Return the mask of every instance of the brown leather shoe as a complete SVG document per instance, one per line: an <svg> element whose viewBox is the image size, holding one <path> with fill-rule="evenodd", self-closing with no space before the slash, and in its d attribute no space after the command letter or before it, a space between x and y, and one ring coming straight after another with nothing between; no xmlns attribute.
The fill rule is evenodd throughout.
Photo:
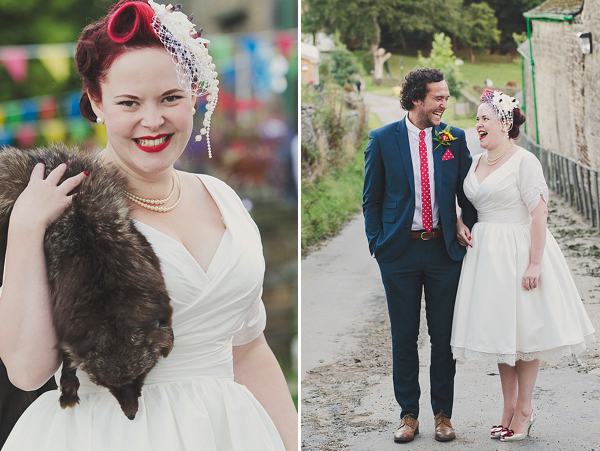
<svg viewBox="0 0 600 451"><path fill-rule="evenodd" d="M419 424L418 420L413 417L413 414L407 414L401 419L400 424L397 430L394 434L394 441L397 443L403 443L412 441L414 438L414 436L419 434Z"/></svg>
<svg viewBox="0 0 600 451"><path fill-rule="evenodd" d="M453 427L449 418L442 413L440 413L434 416L435 430L435 439L442 442L449 441L453 440L456 435Z"/></svg>

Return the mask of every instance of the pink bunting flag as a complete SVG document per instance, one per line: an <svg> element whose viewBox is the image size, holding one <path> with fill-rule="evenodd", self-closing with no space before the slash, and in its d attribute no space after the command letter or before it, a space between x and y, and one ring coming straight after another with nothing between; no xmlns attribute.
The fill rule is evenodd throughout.
<svg viewBox="0 0 600 451"><path fill-rule="evenodd" d="M286 58L290 58L290 51L292 47L297 41L297 36L287 32L279 32L276 37L276 43L277 47L280 51Z"/></svg>
<svg viewBox="0 0 600 451"><path fill-rule="evenodd" d="M15 82L21 82L25 80L27 76L28 62L29 55L27 50L22 47L3 47L0 51L0 60Z"/></svg>

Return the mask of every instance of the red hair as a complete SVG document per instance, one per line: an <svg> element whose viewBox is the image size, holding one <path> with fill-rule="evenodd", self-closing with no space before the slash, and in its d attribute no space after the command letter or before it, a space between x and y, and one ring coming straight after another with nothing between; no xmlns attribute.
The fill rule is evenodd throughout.
<svg viewBox="0 0 600 451"><path fill-rule="evenodd" d="M102 19L85 27L80 36L77 46L75 58L76 69L83 79L83 92L80 102L80 109L82 116L91 121L96 122L96 116L91 107L90 96L96 101L101 101L101 84L104 80L110 67L117 57L132 49L152 48L156 47L163 48L164 46L154 31L152 24L154 13L147 0L120 0Z"/></svg>

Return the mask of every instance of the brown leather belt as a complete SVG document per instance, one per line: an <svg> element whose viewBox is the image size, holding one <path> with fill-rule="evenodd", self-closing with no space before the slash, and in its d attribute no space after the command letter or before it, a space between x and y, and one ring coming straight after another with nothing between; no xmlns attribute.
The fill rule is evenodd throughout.
<svg viewBox="0 0 600 451"><path fill-rule="evenodd" d="M438 238L443 236L443 233L441 229L434 229L430 232L424 231L411 231L409 236L413 239L429 240L431 239Z"/></svg>

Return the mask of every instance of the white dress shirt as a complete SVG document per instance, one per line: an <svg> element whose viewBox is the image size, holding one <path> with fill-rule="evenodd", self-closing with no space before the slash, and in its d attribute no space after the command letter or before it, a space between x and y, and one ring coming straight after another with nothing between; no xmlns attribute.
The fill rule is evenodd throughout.
<svg viewBox="0 0 600 451"><path fill-rule="evenodd" d="M414 176L415 190L415 211L412 224L412 230L423 230L422 213L421 177L419 147L419 134L421 130L413 124L406 115L406 123ZM427 149L428 166L430 186L430 196L432 203L433 228L438 227L439 219L439 207L435 187L434 171L433 152L433 128L430 127L425 130L425 142Z"/></svg>

